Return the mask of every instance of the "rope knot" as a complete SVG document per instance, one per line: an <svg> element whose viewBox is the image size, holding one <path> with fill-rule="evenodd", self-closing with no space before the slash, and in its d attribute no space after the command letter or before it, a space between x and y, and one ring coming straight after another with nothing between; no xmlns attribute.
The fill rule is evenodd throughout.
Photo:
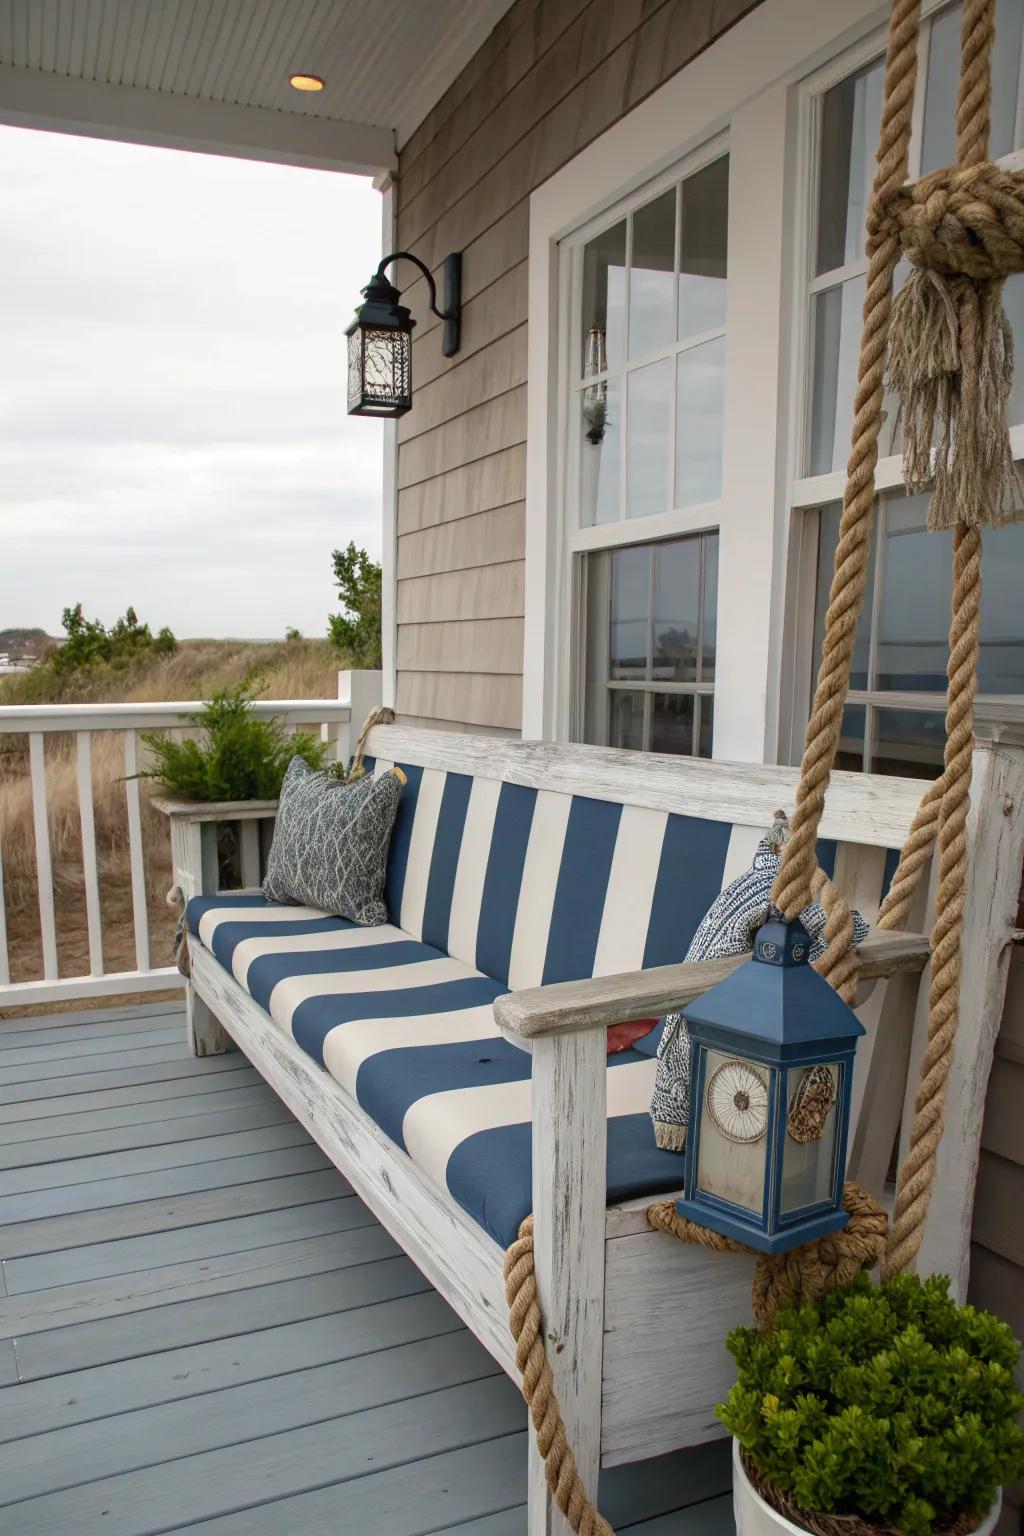
<svg viewBox="0 0 1024 1536"><path fill-rule="evenodd" d="M868 250L895 236L905 257L915 266L945 276L966 276L978 281L1001 281L1011 274L1024 271L1024 173L1003 170L988 160L976 164L950 167L934 171L890 195L873 220Z"/></svg>

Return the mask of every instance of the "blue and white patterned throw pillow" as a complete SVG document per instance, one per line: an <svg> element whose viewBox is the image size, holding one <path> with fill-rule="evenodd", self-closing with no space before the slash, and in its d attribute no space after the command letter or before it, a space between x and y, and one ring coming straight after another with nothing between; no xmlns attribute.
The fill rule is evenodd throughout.
<svg viewBox="0 0 1024 1536"><path fill-rule="evenodd" d="M394 771L345 783L313 770L298 756L290 763L283 782L263 890L269 900L310 906L369 927L388 921L383 895L388 850L401 790L401 781Z"/></svg>
<svg viewBox="0 0 1024 1536"><path fill-rule="evenodd" d="M770 898L780 862L780 844L786 833L778 826L758 844L752 866L724 888L699 925L684 960L691 963L750 953L756 932L774 913ZM690 1039L681 1013L667 1014L658 1048L658 1070L650 1108L657 1144L665 1150L684 1151L689 1114L690 1066ZM826 914L820 902L814 900L800 914L800 920L811 938L811 961L824 954ZM853 944L860 944L868 932L868 925L858 912L853 912Z"/></svg>

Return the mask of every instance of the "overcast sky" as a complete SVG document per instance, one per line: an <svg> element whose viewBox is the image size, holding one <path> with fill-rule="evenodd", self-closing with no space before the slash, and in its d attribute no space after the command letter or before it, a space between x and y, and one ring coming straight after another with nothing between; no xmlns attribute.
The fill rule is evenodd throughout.
<svg viewBox="0 0 1024 1536"><path fill-rule="evenodd" d="M180 635L278 636L290 624L319 635L335 602L329 553L350 538L380 556L381 445L379 424L346 416L343 330L380 253L380 200L367 179L0 127L3 238L0 242L0 625L40 625L57 634L62 607L81 599L88 613L110 623L130 602L155 629L167 623Z"/></svg>

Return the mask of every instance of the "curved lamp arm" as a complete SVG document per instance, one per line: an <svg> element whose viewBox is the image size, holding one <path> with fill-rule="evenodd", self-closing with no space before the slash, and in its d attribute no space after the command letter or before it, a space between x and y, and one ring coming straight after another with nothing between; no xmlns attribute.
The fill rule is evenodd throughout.
<svg viewBox="0 0 1024 1536"><path fill-rule="evenodd" d="M425 277L428 287L430 311L444 323L442 354L448 358L458 351L460 342L461 291L461 274L462 258L461 253L453 253L446 257L443 266L444 299L445 309L438 308L436 285L431 271L423 261L411 252L401 250L389 254L380 261L376 275L384 280L387 266L401 259L411 261Z"/></svg>

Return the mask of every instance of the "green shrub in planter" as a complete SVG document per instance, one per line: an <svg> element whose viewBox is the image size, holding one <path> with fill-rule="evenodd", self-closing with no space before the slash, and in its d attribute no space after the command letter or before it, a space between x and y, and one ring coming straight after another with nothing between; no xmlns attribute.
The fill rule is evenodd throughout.
<svg viewBox="0 0 1024 1536"><path fill-rule="evenodd" d="M1020 1349L1010 1329L992 1315L952 1301L946 1277L899 1276L880 1289L865 1276L815 1302L781 1309L768 1333L747 1326L731 1333L727 1344L738 1365L738 1379L717 1414L745 1451L747 1461L766 1484L804 1511L849 1515L914 1536L928 1536L962 1514L983 1518L991 1506L998 1488L1024 1472L1024 1434L1015 1419L1024 1402L1012 1378Z"/></svg>
<svg viewBox="0 0 1024 1536"><path fill-rule="evenodd" d="M198 740L190 737L180 742L157 732L141 734L152 758L152 764L141 776L156 779L168 794L186 801L216 802L277 799L288 764L296 754L314 769L324 769L328 746L307 733L288 734L281 719L261 719L252 711L253 691L246 683L215 692L200 712L188 718L190 724L201 731Z"/></svg>

